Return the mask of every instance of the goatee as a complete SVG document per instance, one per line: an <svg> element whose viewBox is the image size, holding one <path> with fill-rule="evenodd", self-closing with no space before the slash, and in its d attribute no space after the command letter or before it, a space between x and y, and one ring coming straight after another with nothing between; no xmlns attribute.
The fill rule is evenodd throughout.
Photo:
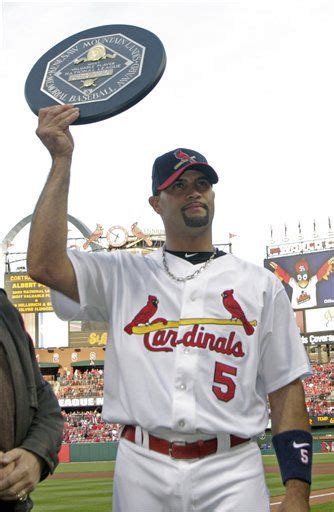
<svg viewBox="0 0 334 512"><path fill-rule="evenodd" d="M207 211L205 216L189 217L187 216L185 212L183 214L183 218L186 226L191 227L202 227L208 225L209 221L209 215Z"/></svg>

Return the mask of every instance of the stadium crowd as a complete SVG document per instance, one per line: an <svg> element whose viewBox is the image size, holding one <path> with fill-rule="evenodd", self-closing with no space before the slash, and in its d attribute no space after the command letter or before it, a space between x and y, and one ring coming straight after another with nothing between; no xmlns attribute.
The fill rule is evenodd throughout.
<svg viewBox="0 0 334 512"><path fill-rule="evenodd" d="M104 378L102 369L92 369L81 372L80 370L76 369L73 373L67 372L63 375L59 375L56 381L52 383L55 392L58 398L71 398L94 397L103 397L103 392Z"/></svg>
<svg viewBox="0 0 334 512"><path fill-rule="evenodd" d="M118 441L121 426L117 424L109 424L102 421L101 413L96 410L94 411L85 411L63 412L64 422L64 428L63 443L83 443L106 442Z"/></svg>
<svg viewBox="0 0 334 512"><path fill-rule="evenodd" d="M64 439L65 443L105 442L118 441L121 425L103 423L100 410L76 410L72 412L63 412L65 422ZM312 363L313 375L303 381L305 392L307 408L310 416L334 414L334 386L334 362L321 364L317 363ZM103 397L104 374L102 369L93 368L82 372L78 368L72 373L68 371L62 375L58 375L56 380L52 384L58 398L79 398Z"/></svg>
<svg viewBox="0 0 334 512"><path fill-rule="evenodd" d="M310 416L314 416L334 414L334 400L330 400L331 396L334 391L334 362L324 363L325 364L313 363L312 365L313 375L303 381L305 393L307 409Z"/></svg>
<svg viewBox="0 0 334 512"><path fill-rule="evenodd" d="M320 364L316 363L312 364L313 375L310 377L304 380L304 385L305 395L308 397L312 397L316 396L323 397L330 395L333 389L334 373L334 362Z"/></svg>

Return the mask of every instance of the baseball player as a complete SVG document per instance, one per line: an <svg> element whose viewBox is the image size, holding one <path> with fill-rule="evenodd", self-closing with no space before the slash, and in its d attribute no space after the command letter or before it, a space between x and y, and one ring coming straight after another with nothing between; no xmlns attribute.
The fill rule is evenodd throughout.
<svg viewBox="0 0 334 512"><path fill-rule="evenodd" d="M126 251L84 253L77 251L66 251L67 225L67 203L73 142L68 126L79 116L79 110L70 105L49 107L40 111L37 133L52 155L52 168L34 213L28 249L28 269L32 278L51 287L55 312L65 320L74 319L106 321L110 324L109 341L106 349L103 417L106 421L125 425L119 445L115 473L113 512L269 512L269 502L260 451L255 439L266 428L268 421L267 395L270 403L274 444L287 494L279 511L304 512L309 511L309 491L311 479L312 440L309 429L301 378L310 375L310 366L302 344L287 295L279 280L271 272L213 248L211 224L214 216L214 186L218 181L217 173L198 152L182 148L167 153L157 158L153 164L151 207L161 216L166 232L166 242L163 248L148 255L131 254Z"/></svg>

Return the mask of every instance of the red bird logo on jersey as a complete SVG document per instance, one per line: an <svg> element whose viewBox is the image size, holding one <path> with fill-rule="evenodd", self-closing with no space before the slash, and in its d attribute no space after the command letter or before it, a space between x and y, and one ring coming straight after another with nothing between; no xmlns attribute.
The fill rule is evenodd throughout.
<svg viewBox="0 0 334 512"><path fill-rule="evenodd" d="M128 333L128 334L132 334L133 327L140 325L147 325L152 316L157 312L159 300L155 296L149 295L148 297L147 304L141 309L129 324L124 327L124 331Z"/></svg>
<svg viewBox="0 0 334 512"><path fill-rule="evenodd" d="M232 315L232 319L237 319L241 321L247 335L252 335L254 332L254 328L247 319L241 307L238 303L233 296L234 290L228 290L224 291L221 295L224 306L227 310Z"/></svg>

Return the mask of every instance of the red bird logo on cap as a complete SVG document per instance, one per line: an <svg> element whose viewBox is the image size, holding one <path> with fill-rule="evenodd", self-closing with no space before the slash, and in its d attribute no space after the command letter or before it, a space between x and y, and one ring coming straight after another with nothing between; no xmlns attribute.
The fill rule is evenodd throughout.
<svg viewBox="0 0 334 512"><path fill-rule="evenodd" d="M176 170L187 162L191 163L196 161L196 157L195 156L191 156L181 150L178 150L174 152L174 156L181 161L175 165L174 169Z"/></svg>
<svg viewBox="0 0 334 512"><path fill-rule="evenodd" d="M159 300L155 296L149 295L148 298L147 303L137 314L129 324L124 327L124 331L128 333L128 334L132 334L132 330L135 326L148 324L152 316L157 312Z"/></svg>
<svg viewBox="0 0 334 512"><path fill-rule="evenodd" d="M244 328L247 335L252 335L254 332L254 328L247 319L241 307L238 303L233 296L234 290L228 290L224 291L221 295L224 306L227 310L232 315L232 319L236 319L240 320Z"/></svg>

